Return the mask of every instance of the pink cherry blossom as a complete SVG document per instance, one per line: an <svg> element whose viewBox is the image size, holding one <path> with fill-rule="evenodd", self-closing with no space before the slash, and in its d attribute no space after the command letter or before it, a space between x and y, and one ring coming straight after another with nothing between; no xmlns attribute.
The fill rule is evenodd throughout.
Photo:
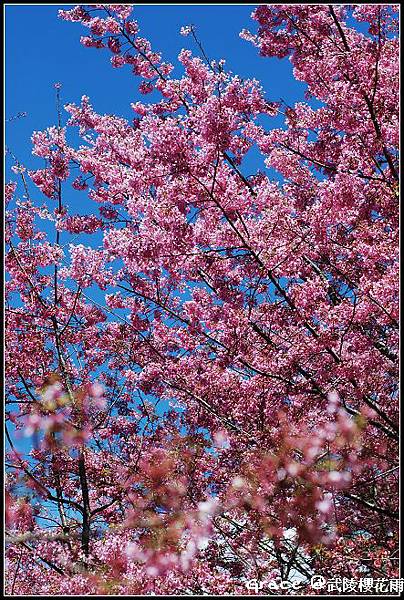
<svg viewBox="0 0 404 600"><path fill-rule="evenodd" d="M105 50L113 67L123 67L145 95L142 102L133 97L134 120L98 112L96 98L67 103L61 123L32 134L32 160L13 169L15 182L6 183L6 405L7 437L6 523L7 595L244 595L269 586L298 579L301 593L313 596L310 577L396 579L398 548L398 221L398 15L394 5L259 5L252 14L256 31L240 33L264 57L291 61L294 79L306 85L305 99L289 105L277 97L276 80L268 95L258 81L228 72L224 60L209 62L190 49L181 50L175 69L141 33L133 5L97 5L60 10L60 17L81 29L83 45ZM179 32L199 44L194 26L185 26ZM73 211L72 194L81 200Z"/></svg>

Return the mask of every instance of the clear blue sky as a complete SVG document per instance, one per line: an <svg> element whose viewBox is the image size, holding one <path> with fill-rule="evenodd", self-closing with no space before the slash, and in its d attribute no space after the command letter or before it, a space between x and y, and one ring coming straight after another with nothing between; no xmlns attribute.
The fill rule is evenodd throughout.
<svg viewBox="0 0 404 600"><path fill-rule="evenodd" d="M43 163L31 155L30 135L34 132L56 123L54 82L62 82L62 103L78 102L83 94L88 95L96 111L100 113L114 113L132 119L134 115L129 104L140 97L136 87L140 80L132 76L130 68L114 69L109 64L110 51L85 48L79 42L80 35L86 34L88 30L78 24L62 21L57 16L58 9L68 9L74 5L7 5L6 13L6 119L25 111L28 117L12 121L7 128L7 144L21 162L32 168L41 168ZM182 47L196 50L190 38L185 38L179 34L179 27L193 23L210 59L226 58L227 68L244 78L255 77L263 83L268 99L275 100L281 98L290 103L303 99L304 85L294 81L289 61L259 57L256 48L239 37L239 33L244 27L255 31L255 23L250 17L253 5L135 5L134 16L139 22L141 33L151 41L154 49L163 53L163 58L176 64L176 58Z"/></svg>

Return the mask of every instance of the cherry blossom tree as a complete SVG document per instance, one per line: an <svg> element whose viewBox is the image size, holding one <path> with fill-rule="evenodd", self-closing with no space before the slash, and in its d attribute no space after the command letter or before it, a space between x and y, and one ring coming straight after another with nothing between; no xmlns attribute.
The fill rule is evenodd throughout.
<svg viewBox="0 0 404 600"><path fill-rule="evenodd" d="M85 95L79 104L66 104L55 125L32 135L33 153L45 166L37 169L14 162L15 181L6 184L6 363L7 471L6 490L7 594L187 594L253 594L280 580L296 584L306 595L319 593L309 586L313 574L354 579L398 577L398 410L397 387L398 303L398 19L395 5L261 5L252 13L259 29L240 33L265 57L290 58L295 78L307 85L306 101L290 106L266 95L256 79L244 80L226 71L224 61L208 61L193 25L180 30L196 42L197 52L180 51L181 78L141 34L130 5L97 5L60 10L60 17L86 28L81 44L110 52L112 68L130 67L142 94L153 93L153 101L133 102L134 120L98 113ZM265 167L248 176L243 161L251 148L259 152ZM68 205L72 188L81 196L84 213L76 214ZM78 130L81 145L67 141Z"/></svg>

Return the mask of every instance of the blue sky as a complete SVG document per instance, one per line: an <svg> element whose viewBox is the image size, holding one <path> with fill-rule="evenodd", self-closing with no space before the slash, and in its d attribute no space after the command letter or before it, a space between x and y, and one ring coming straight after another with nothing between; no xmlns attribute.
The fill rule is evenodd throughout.
<svg viewBox="0 0 404 600"><path fill-rule="evenodd" d="M88 32L81 25L60 20L57 15L58 9L69 9L72 5L10 5L6 7L6 60L6 119L25 111L28 116L9 122L7 129L7 144L20 161L32 168L43 167L31 154L30 137L33 131L55 124L56 118L54 82L61 82L63 86L61 94L63 103L78 102L83 94L87 95L98 113L112 113L132 119L134 115L129 103L141 98L137 90L138 78L134 78L129 68L113 69L109 64L110 51L84 48L79 41L80 36ZM250 17L255 5L135 5L134 16L139 22L141 34L150 40L154 49L162 52L163 58L176 64L176 58L183 47L196 50L191 39L180 35L179 30L182 25L194 24L210 59L226 58L226 67L243 78L254 77L262 82L269 100L283 99L289 103L303 99L305 86L294 80L289 61L259 57L257 49L239 37L239 33L244 27L255 31L255 23Z"/></svg>

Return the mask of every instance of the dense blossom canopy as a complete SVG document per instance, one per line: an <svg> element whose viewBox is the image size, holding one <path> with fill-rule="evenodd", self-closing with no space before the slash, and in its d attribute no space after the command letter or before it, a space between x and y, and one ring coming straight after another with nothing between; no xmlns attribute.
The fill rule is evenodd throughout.
<svg viewBox="0 0 404 600"><path fill-rule="evenodd" d="M351 577L397 577L398 410L397 406L398 272L398 43L396 7L378 5L261 5L252 13L259 29L240 33L266 57L290 58L295 78L307 85L306 101L290 106L267 96L256 79L245 80L225 70L225 64L182 50L178 58L183 75L175 79L173 69L140 33L130 5L99 5L62 10L59 17L87 28L81 43L110 52L113 68L129 65L146 100L133 103L134 120L99 114L85 95L79 104L66 104L68 119L32 135L33 154L40 158L42 169L14 165L16 183L6 184L7 426L9 445L6 502L8 594L246 594L249 579L266 586L276 579L296 581L309 595L311 574ZM245 155L254 147L266 167L250 176L243 167ZM68 205L72 186L84 209L77 215ZM82 137L81 145L68 143L73 129ZM180 30L199 43L193 25Z"/></svg>

